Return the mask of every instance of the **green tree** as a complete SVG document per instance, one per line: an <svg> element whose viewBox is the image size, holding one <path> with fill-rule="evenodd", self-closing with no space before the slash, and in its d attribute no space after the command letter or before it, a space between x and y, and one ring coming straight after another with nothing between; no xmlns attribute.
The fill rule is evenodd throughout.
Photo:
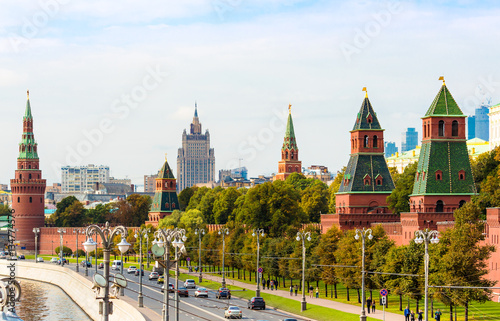
<svg viewBox="0 0 500 321"><path fill-rule="evenodd" d="M345 166L339 171L338 171L333 182L332 183L329 188L329 203L328 205L329 209L329 213L336 213L336 198L335 194L338 192L342 182L345 172L346 168Z"/></svg>
<svg viewBox="0 0 500 321"><path fill-rule="evenodd" d="M498 170L498 166L500 165L500 160L498 155L499 147L498 147L493 150L488 152L483 153L476 158L471 160L471 166L474 179L476 187L480 187L481 182L487 178L490 174L496 174Z"/></svg>
<svg viewBox="0 0 500 321"><path fill-rule="evenodd" d="M409 201L409 196L412 192L418 163L412 163L406 167L403 173L395 183L395 188L392 192L387 198L388 207L396 214L403 212L407 212L410 210Z"/></svg>
<svg viewBox="0 0 500 321"><path fill-rule="evenodd" d="M321 235L321 239L315 251L315 255L320 259L320 265L337 265L337 260L334 253L338 250L339 242L343 235L343 232L335 225L328 230L325 234ZM326 284L333 285L335 290L335 298L337 298L337 290L336 286L339 282L337 275L337 268L332 266L326 266L322 268L321 277Z"/></svg>
<svg viewBox="0 0 500 321"><path fill-rule="evenodd" d="M61 201L56 204L56 212L54 212L59 214L62 213L66 210L67 206L68 207L73 204L73 203L78 201L78 199L74 196L70 196L63 198Z"/></svg>
<svg viewBox="0 0 500 321"><path fill-rule="evenodd" d="M236 201L241 194L236 188L232 187L224 190L218 193L213 205L213 212L214 220L216 224L226 224L230 220L234 219L233 212L236 207Z"/></svg>
<svg viewBox="0 0 500 321"><path fill-rule="evenodd" d="M62 213L55 212L52 216L54 216L54 222L57 227L75 227L84 226L87 222L86 214L86 210L83 205L77 200L73 202L73 203L66 207Z"/></svg>
<svg viewBox="0 0 500 321"><path fill-rule="evenodd" d="M63 256L68 256L72 254L73 252L69 247L63 246ZM59 256L60 254L60 246L58 246L55 250L56 255Z"/></svg>
<svg viewBox="0 0 500 321"><path fill-rule="evenodd" d="M88 223L93 224L102 224L106 222L106 218L110 216L112 207L111 204L107 203L108 204L99 204L94 208L87 210L86 216L87 214Z"/></svg>
<svg viewBox="0 0 500 321"><path fill-rule="evenodd" d="M483 233L485 225L485 221L481 220L482 213L479 207L475 204L469 202L454 212L455 222L454 227L445 231L441 236L437 249L432 257L431 262L435 267L431 277L434 284L456 285L464 286L485 287L491 287L496 283L485 278L489 271L487 261L496 248L493 245L481 244L485 237ZM446 297L450 297L453 304L464 306L465 310L465 320L468 321L469 302L473 301L480 302L485 302L489 300L491 295L491 290L466 288L464 289L455 289L451 290L441 289L435 291L435 296L445 303L449 302Z"/></svg>
<svg viewBox="0 0 500 321"><path fill-rule="evenodd" d="M285 181L286 183L291 185L292 186L297 190L302 191L313 184L316 180L317 179L311 178L307 178L301 173L292 173Z"/></svg>
<svg viewBox="0 0 500 321"><path fill-rule="evenodd" d="M191 198L195 193L197 191L198 187L194 186L192 187L188 187L183 190L179 193L178 198L181 212L182 211L184 211L188 206Z"/></svg>
<svg viewBox="0 0 500 321"><path fill-rule="evenodd" d="M178 227L182 216L182 212L178 210L173 210L172 214L168 215L163 218L159 220L158 226L162 229L167 228L173 228Z"/></svg>
<svg viewBox="0 0 500 321"><path fill-rule="evenodd" d="M300 206L310 222L320 223L320 214L323 213L323 214L328 213L328 186L319 180L315 180L302 191Z"/></svg>
<svg viewBox="0 0 500 321"><path fill-rule="evenodd" d="M206 187L199 187L201 188L196 188L193 195L189 198L189 202L187 208L186 206L186 210L193 209L198 207L201 201L205 194L212 190Z"/></svg>

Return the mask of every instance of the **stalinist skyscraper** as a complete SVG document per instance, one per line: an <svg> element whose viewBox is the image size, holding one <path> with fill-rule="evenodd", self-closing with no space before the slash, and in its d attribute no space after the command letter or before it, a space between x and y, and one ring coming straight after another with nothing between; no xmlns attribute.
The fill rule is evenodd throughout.
<svg viewBox="0 0 500 321"><path fill-rule="evenodd" d="M215 162L214 149L210 147L210 135L208 129L202 135L202 126L199 121L196 102L193 120L190 127L190 132L188 135L185 129L182 135L182 147L178 149L177 166L177 191L179 192L198 183L208 183L214 181L215 171Z"/></svg>

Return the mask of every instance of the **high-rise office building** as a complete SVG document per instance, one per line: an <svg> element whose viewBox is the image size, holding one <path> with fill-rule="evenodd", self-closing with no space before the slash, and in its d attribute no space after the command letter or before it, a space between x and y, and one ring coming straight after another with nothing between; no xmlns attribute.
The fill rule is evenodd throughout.
<svg viewBox="0 0 500 321"><path fill-rule="evenodd" d="M214 149L210 147L210 135L208 129L202 135L202 127L198 117L197 106L195 103L195 111L189 134L184 130L182 137L182 147L178 149L177 164L177 180L178 178L177 191L179 192L188 187L194 186L199 183L208 183L214 181L215 173L215 162Z"/></svg>
<svg viewBox="0 0 500 321"><path fill-rule="evenodd" d="M397 147L395 142L385 142L385 156L386 158L390 157L398 152L398 147Z"/></svg>
<svg viewBox="0 0 500 321"><path fill-rule="evenodd" d="M418 141L418 132L414 129L416 128L407 128L406 132L402 133L402 137L401 152L409 151L417 147Z"/></svg>
<svg viewBox="0 0 500 321"><path fill-rule="evenodd" d="M65 166L61 168L62 188L61 187L62 193L75 193L82 192L93 189L96 183L110 183L109 171L110 173L109 166L96 166L92 164L85 166Z"/></svg>
<svg viewBox="0 0 500 321"><path fill-rule="evenodd" d="M487 141L489 141L489 117L488 115L489 111L489 107L484 105L482 105L482 106L476 109L475 112L475 137Z"/></svg>
<svg viewBox="0 0 500 321"><path fill-rule="evenodd" d="M471 116L473 115L467 117L467 138L468 140L472 139L476 137L476 116Z"/></svg>

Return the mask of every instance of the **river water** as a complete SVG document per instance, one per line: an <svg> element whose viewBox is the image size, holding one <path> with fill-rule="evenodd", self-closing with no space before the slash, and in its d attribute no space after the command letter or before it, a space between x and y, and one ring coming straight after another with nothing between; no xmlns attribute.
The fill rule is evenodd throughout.
<svg viewBox="0 0 500 321"><path fill-rule="evenodd" d="M92 320L61 288L50 284L23 279L18 279L21 284L22 292L21 301L16 304L16 313L25 321L57 321L62 320L83 321Z"/></svg>

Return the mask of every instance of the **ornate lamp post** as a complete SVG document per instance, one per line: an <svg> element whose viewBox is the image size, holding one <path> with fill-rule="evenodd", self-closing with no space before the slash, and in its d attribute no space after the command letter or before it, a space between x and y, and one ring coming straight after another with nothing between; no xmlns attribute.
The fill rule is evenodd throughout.
<svg viewBox="0 0 500 321"><path fill-rule="evenodd" d="M140 248L140 260L139 265L140 263L139 280L139 288L138 301L138 305L139 307L143 307L143 302L142 283L144 267L143 267L142 246L142 238L148 235L149 229L144 228L142 229L137 230L134 236L139 242Z"/></svg>
<svg viewBox="0 0 500 321"><path fill-rule="evenodd" d="M40 229L38 228L33 228L33 231L35 235L35 263L38 263L37 258L37 247L38 247L37 245L38 233L40 233Z"/></svg>
<svg viewBox="0 0 500 321"><path fill-rule="evenodd" d="M122 241L117 245L122 253L127 251L130 245L126 242L124 238L127 234L127 229L123 226L117 226L112 231L109 226L109 222L106 222L105 227L101 228L96 225L91 225L87 227L85 233L89 239L83 244L87 252L92 250L97 244L91 240L91 235L94 233L101 237L103 248L104 278L107 284L104 286L103 307L103 321L108 321L109 319L110 306L109 301L109 273L110 253L113 247L113 238L119 234L122 236Z"/></svg>
<svg viewBox="0 0 500 321"><path fill-rule="evenodd" d="M366 317L365 306L366 302L365 291L365 273L366 275L365 268L365 240L367 236L370 241L373 237L371 229L367 229L363 228L362 230L356 229L355 239L358 240L361 236L362 242L362 296L362 308L360 318L361 321L366 321Z"/></svg>
<svg viewBox="0 0 500 321"><path fill-rule="evenodd" d="M67 232L65 231L67 230L60 228L56 231L60 234L60 256L61 266L64 266L63 259L63 234Z"/></svg>
<svg viewBox="0 0 500 321"><path fill-rule="evenodd" d="M79 229L74 229L73 231L76 235L76 272L79 272L79 267L78 260L79 256L78 249L78 235L84 233L84 231Z"/></svg>
<svg viewBox="0 0 500 321"><path fill-rule="evenodd" d="M205 230L196 228L195 231L195 235L198 235L199 241L199 250L198 248L199 256L199 266L198 264L199 272L199 283L203 282L202 281L202 275L201 256L201 245L202 235L206 234L205 233Z"/></svg>
<svg viewBox="0 0 500 321"><path fill-rule="evenodd" d="M439 232L435 230L426 229L423 231L419 230L414 232L416 236L415 241L416 244L420 244L425 243L425 254L424 258L425 264L425 321L429 321L428 314L428 287L429 265L429 257L428 250L429 242L435 244L439 242L438 236Z"/></svg>
<svg viewBox="0 0 500 321"><path fill-rule="evenodd" d="M264 237L264 229L253 229L253 231L252 236L255 237L256 235L257 239L257 262L256 260L257 268L257 275L256 279L257 283L256 292L256 297L260 297L260 281L258 269L259 269L259 254L260 246L259 239L259 235L263 237Z"/></svg>
<svg viewBox="0 0 500 321"><path fill-rule="evenodd" d="M222 279L221 286L224 287L226 286L225 277L225 269L224 271L225 265L225 235L229 235L229 229L227 228L221 228L218 230L218 234L221 235L222 235L223 240L222 259Z"/></svg>
<svg viewBox="0 0 500 321"><path fill-rule="evenodd" d="M152 242L161 248L165 246L164 256L165 264L166 268L164 268L164 291L162 316L163 321L169 321L169 297L168 293L169 289L169 269L170 261L169 257L170 255L169 251L171 238L171 234L173 230L169 229L158 229L155 233L155 240Z"/></svg>
<svg viewBox="0 0 500 321"><path fill-rule="evenodd" d="M174 233L173 234L174 240L172 244L175 248L176 270L176 275L175 298L176 298L175 302L175 306L176 312L175 321L179 321L179 306L180 300L178 288L179 276L179 263L180 255L179 250L184 251L185 251L184 245L184 241L186 241L185 230L183 229L179 229Z"/></svg>
<svg viewBox="0 0 500 321"><path fill-rule="evenodd" d="M307 307L307 304L305 294L305 267L306 251L305 240L309 241L310 242L311 241L310 232L297 232L297 235L296 240L298 241L302 241L302 294L301 311L305 311Z"/></svg>
<svg viewBox="0 0 500 321"><path fill-rule="evenodd" d="M147 267L149 270L150 265L150 261L149 246L149 237L148 233L150 233L150 229L147 229L147 233L144 236L145 240L146 238L146 244L147 242L146 246L147 260Z"/></svg>

